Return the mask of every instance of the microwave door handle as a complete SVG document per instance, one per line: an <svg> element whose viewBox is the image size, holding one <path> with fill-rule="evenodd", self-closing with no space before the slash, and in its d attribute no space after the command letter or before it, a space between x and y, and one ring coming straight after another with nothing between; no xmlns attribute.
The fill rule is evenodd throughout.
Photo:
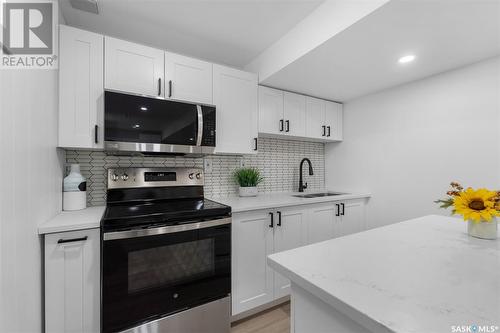
<svg viewBox="0 0 500 333"><path fill-rule="evenodd" d="M197 135L196 146L201 146L202 142L203 134L203 114L201 105L196 105L197 111L198 129Z"/></svg>

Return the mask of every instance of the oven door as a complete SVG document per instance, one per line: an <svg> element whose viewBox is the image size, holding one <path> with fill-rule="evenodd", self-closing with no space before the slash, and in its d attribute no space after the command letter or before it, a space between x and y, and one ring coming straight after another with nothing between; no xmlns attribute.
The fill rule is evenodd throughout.
<svg viewBox="0 0 500 333"><path fill-rule="evenodd" d="M148 97L112 91L105 91L104 132L106 150L113 150L133 152L166 153L210 153L214 151L216 134L215 129L216 122L214 106L195 104L179 101Z"/></svg>
<svg viewBox="0 0 500 333"><path fill-rule="evenodd" d="M102 332L115 332L132 327L227 296L231 290L231 229L230 218L163 227L103 233L102 253Z"/></svg>

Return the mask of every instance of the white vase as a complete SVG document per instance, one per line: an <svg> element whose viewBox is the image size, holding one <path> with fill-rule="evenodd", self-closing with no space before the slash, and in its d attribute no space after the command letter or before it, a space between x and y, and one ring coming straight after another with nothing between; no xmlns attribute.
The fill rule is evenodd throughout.
<svg viewBox="0 0 500 333"><path fill-rule="evenodd" d="M80 170L80 166L77 164L72 164L71 169L69 175L64 178L63 185L63 210L67 211L80 210L86 208L86 179L81 175Z"/></svg>
<svg viewBox="0 0 500 333"><path fill-rule="evenodd" d="M484 239L488 239L492 240L497 239L498 222L496 216L489 222L483 221L478 223L471 220L468 221L468 234L473 237Z"/></svg>
<svg viewBox="0 0 500 333"><path fill-rule="evenodd" d="M253 197L258 195L257 187L239 187L239 196L242 197Z"/></svg>

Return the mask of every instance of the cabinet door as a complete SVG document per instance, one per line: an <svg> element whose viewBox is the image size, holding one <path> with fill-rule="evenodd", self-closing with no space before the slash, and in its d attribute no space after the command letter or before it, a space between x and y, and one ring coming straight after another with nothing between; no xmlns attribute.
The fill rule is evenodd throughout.
<svg viewBox="0 0 500 333"><path fill-rule="evenodd" d="M311 138L322 139L326 139L325 114L325 101L320 99L310 97L306 97L306 136Z"/></svg>
<svg viewBox="0 0 500 333"><path fill-rule="evenodd" d="M278 209L276 215L277 219L275 224L274 237L274 252L280 252L296 248L306 244L305 239L306 229L305 222L306 210L302 208L298 209L292 208L285 208L283 209ZM290 281L278 273L275 272L274 277L274 289L275 299L285 296L290 294ZM281 224L279 221L279 214L281 211Z"/></svg>
<svg viewBox="0 0 500 333"><path fill-rule="evenodd" d="M105 36L105 88L121 91L154 96L164 96L164 51Z"/></svg>
<svg viewBox="0 0 500 333"><path fill-rule="evenodd" d="M273 299L273 271L267 264L267 256L273 253L273 228L270 227L270 211L267 210L263 211L256 211L237 213L233 214L232 227L232 314L234 315L272 301Z"/></svg>
<svg viewBox="0 0 500 333"><path fill-rule="evenodd" d="M259 86L259 97L258 95L259 103L259 132L267 134L280 134L284 133L284 122L283 107L284 109L283 91L261 86Z"/></svg>
<svg viewBox="0 0 500 333"><path fill-rule="evenodd" d="M339 237L363 231L365 230L365 202L363 198L358 200L351 200L339 203L340 205L340 215L337 221L335 234Z"/></svg>
<svg viewBox="0 0 500 333"><path fill-rule="evenodd" d="M99 228L79 231L50 234L45 236L45 318L46 332L79 332L84 333L100 331L100 238Z"/></svg>
<svg viewBox="0 0 500 333"><path fill-rule="evenodd" d="M285 129L285 134L304 137L306 134L306 97L302 95L286 92L284 92L284 107Z"/></svg>
<svg viewBox="0 0 500 333"><path fill-rule="evenodd" d="M257 75L227 67L218 65L213 65L213 101L216 106L216 153L239 154L252 154L257 153L256 141L258 134L258 96Z"/></svg>
<svg viewBox="0 0 500 333"><path fill-rule="evenodd" d="M67 148L103 148L103 107L104 103L103 72L103 36L83 30L61 25L60 30L59 81L59 146Z"/></svg>
<svg viewBox="0 0 500 333"><path fill-rule="evenodd" d="M337 206L333 203L327 203L312 206L308 211L307 224L307 243L310 244L319 242L327 240L334 238L335 234L335 227L337 210Z"/></svg>
<svg viewBox="0 0 500 333"><path fill-rule="evenodd" d="M338 141L342 140L342 111L343 107L342 104L328 101L325 101L325 124L327 127L327 140Z"/></svg>
<svg viewBox="0 0 500 333"><path fill-rule="evenodd" d="M165 52L165 93L167 98L197 102L207 104L212 104L212 87L213 83L212 70L212 63L207 62L187 57L172 53Z"/></svg>

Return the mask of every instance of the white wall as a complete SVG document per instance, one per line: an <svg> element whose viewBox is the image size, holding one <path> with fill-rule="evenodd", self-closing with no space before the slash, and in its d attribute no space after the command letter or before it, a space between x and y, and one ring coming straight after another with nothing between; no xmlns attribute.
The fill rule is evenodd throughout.
<svg viewBox="0 0 500 333"><path fill-rule="evenodd" d="M329 144L326 148L326 181L329 189L363 189L373 193L367 212L368 227L375 227L433 213L448 214L447 211L438 210L432 201L443 196L450 181L455 180L472 187L483 186L491 188L500 188L500 57L347 102L344 109L344 142L337 144Z"/></svg>
<svg viewBox="0 0 500 333"><path fill-rule="evenodd" d="M0 70L0 205L0 332L40 332L42 328L42 299L41 242L37 232L37 226L59 212L61 202L62 158L56 150L57 136L57 70Z"/></svg>

